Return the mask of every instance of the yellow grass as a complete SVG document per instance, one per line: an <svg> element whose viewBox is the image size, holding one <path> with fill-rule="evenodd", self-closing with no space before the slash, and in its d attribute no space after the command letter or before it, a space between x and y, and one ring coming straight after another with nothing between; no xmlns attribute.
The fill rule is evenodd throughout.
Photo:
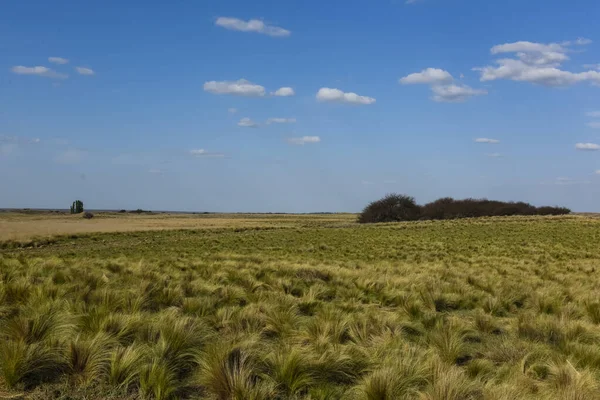
<svg viewBox="0 0 600 400"><path fill-rule="evenodd" d="M330 214L301 216L288 214L183 214L163 213L141 214L119 213L95 213L94 218L89 220L83 219L81 215L57 214L46 212L23 213L17 212L5 212L0 214L0 241L11 240L24 240L36 237L43 237L73 234L123 232L157 230L194 229L237 228L276 227L286 228L297 226L299 221L313 223L317 222L323 224L354 223L355 215L351 214Z"/></svg>

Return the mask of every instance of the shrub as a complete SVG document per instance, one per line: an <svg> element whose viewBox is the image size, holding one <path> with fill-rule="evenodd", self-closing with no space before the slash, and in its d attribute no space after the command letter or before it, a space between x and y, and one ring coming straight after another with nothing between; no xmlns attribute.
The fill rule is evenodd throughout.
<svg viewBox="0 0 600 400"><path fill-rule="evenodd" d="M414 198L409 196L397 194L388 194L383 198L369 204L362 212L359 217L359 223L369 223L392 222L416 220L420 218L421 214L420 206L417 205Z"/></svg>
<svg viewBox="0 0 600 400"><path fill-rule="evenodd" d="M363 210L358 219L359 223L393 222L402 221L411 221L419 219L432 220L498 216L531 215L564 215L572 212L566 207L536 207L526 202L506 202L483 199L476 199L470 198L461 200L445 197L421 206L417 205L412 197L395 194L390 194L379 200L371 203Z"/></svg>
<svg viewBox="0 0 600 400"><path fill-rule="evenodd" d="M86 212L83 214L83 218L88 219L92 219L94 216L94 214L90 212Z"/></svg>
<svg viewBox="0 0 600 400"><path fill-rule="evenodd" d="M540 215L563 215L568 214L572 211L570 209L563 207L555 207L545 206L543 207L539 207L537 210L537 214Z"/></svg>

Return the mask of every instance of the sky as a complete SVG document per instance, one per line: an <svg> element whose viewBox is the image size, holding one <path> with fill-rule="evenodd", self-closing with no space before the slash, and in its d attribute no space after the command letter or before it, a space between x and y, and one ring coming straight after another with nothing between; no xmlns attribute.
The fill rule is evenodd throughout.
<svg viewBox="0 0 600 400"><path fill-rule="evenodd" d="M89 209L134 209L227 212L355 212L386 193L411 194L420 204L445 196L485 198L566 206L576 211L600 212L600 3L596 0L368 0L260 0L148 1L4 0L0 6L0 207L66 208L77 198Z"/></svg>

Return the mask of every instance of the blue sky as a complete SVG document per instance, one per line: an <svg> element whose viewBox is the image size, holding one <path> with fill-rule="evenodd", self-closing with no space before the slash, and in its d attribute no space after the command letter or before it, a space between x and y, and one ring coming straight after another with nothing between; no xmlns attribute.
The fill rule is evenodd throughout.
<svg viewBox="0 0 600 400"><path fill-rule="evenodd" d="M383 1L243 0L148 2L15 1L5 0L0 12L0 207L66 207L78 197L90 208L139 208L160 210L281 212L356 211L387 192L408 193L424 203L443 196L489 198L568 206L577 211L600 211L600 38L596 24L600 17L600 3L592 0L508 0L504 1L454 0Z"/></svg>

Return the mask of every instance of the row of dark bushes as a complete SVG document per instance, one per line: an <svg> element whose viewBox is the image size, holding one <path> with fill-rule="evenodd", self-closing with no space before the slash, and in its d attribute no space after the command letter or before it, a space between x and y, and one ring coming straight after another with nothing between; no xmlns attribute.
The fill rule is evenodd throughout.
<svg viewBox="0 0 600 400"><path fill-rule="evenodd" d="M424 205L418 205L413 197L397 194L388 194L383 198L369 204L359 216L358 223L370 223L423 220L435 220L497 216L532 215L563 215L572 212L568 208L547 206L537 207L525 202L506 202L483 199L471 199L456 200L450 197L442 198Z"/></svg>

